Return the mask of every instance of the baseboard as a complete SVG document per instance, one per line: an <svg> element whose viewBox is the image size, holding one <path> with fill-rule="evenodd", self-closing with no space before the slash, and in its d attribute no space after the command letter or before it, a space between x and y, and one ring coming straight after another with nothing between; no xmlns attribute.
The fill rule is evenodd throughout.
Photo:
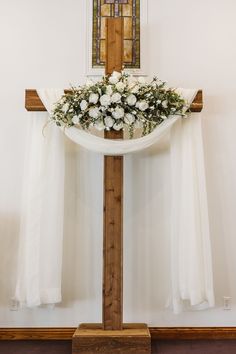
<svg viewBox="0 0 236 354"><path fill-rule="evenodd" d="M149 327L151 335L153 340L190 340L203 339L207 340L212 339L216 340L229 339L236 339L236 327ZM60 327L54 328L49 327L47 328L0 328L0 340L71 340L76 328L74 327Z"/></svg>
<svg viewBox="0 0 236 354"><path fill-rule="evenodd" d="M236 327L149 327L152 339L171 340L194 340L199 339L204 340L202 339L209 340L213 339L215 340L232 339L236 339Z"/></svg>

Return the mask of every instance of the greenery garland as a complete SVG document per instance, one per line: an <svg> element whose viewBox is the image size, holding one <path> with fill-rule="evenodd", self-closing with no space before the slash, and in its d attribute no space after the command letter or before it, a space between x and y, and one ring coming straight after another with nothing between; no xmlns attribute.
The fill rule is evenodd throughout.
<svg viewBox="0 0 236 354"><path fill-rule="evenodd" d="M60 100L56 103L52 113L51 118L58 126L67 127L78 125L87 130L92 126L99 130L122 130L127 126L131 138L135 128L143 128L143 135L150 133L155 127L172 115L179 115L184 116L187 109L187 102L173 89L167 87L165 82L163 82L154 77L150 83L146 83L143 77L136 78L131 75L124 73L113 72L112 76L104 76L100 81L96 82L89 81L83 86L77 87L72 87L71 91L63 95Z"/></svg>

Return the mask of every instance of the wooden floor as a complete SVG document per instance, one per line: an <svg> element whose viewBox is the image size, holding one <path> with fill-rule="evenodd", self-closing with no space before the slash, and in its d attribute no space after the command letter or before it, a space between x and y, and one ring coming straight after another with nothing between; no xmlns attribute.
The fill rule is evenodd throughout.
<svg viewBox="0 0 236 354"><path fill-rule="evenodd" d="M236 340L190 340L166 341L160 340L162 341L155 341L152 345L152 354L221 354L232 354L236 353ZM67 354L71 354L71 341L36 341L38 340L31 341L0 341L0 354Z"/></svg>

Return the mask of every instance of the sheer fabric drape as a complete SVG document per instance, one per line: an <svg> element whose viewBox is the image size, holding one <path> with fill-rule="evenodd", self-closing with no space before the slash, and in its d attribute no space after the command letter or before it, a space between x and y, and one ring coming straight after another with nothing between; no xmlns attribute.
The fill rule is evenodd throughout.
<svg viewBox="0 0 236 354"><path fill-rule="evenodd" d="M85 148L98 153L111 155L130 154L127 163L132 159L132 153L136 152L134 156L137 160L138 152L158 143L165 135L170 135L170 168L171 174L170 183L171 193L170 212L166 217L171 225L171 287L170 304L176 313L182 310L182 306L186 301L192 306L203 304L214 306L214 297L212 276L211 253L208 219L208 214L201 127L201 118L199 114L192 114L190 118L172 117L156 128L154 132L145 137L128 141L109 141L75 128L66 129L65 134L73 141ZM42 130L47 118L42 118L42 113L37 113L31 122L27 152L25 175L25 187L23 195L22 218L21 227L19 257L19 269L16 288L15 299L29 306L59 302L61 298L61 277L64 191L64 139L63 132L50 123L45 130L45 137L42 136ZM38 92L49 113L53 104L63 93L59 90L39 90ZM196 94L196 90L180 90L190 103ZM144 179L142 186L144 192L146 187ZM151 225L155 232L155 222Z"/></svg>

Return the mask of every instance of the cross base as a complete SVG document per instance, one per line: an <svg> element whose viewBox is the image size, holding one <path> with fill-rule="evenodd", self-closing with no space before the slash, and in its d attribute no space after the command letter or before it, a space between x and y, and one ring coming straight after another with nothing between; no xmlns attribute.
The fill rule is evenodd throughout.
<svg viewBox="0 0 236 354"><path fill-rule="evenodd" d="M124 324L122 330L104 330L102 324L81 324L75 332L72 341L72 354L97 354L95 353L104 354L151 354L151 338L149 330L146 324Z"/></svg>

